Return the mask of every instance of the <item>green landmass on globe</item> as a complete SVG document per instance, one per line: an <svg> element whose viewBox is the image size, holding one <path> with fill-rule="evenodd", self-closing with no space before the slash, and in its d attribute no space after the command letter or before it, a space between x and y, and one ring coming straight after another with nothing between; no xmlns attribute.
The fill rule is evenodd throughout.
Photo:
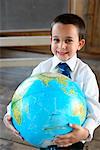
<svg viewBox="0 0 100 150"><path fill-rule="evenodd" d="M28 142L34 146L39 148L42 147L46 147L52 144L52 140L57 136L59 135L66 134L72 131L72 127L69 127L69 123L75 123L73 124L83 125L84 122L86 118L87 110L86 99L83 92L82 92L80 88L77 84L67 77L61 74L57 73L50 73L45 73L37 74L33 76L31 76L21 83L17 89L16 90L13 96L11 106L12 122L15 127L20 133L23 138Z"/></svg>

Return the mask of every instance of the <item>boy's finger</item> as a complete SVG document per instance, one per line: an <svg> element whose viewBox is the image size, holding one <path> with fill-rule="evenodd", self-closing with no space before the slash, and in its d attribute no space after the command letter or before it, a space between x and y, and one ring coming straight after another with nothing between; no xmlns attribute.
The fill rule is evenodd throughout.
<svg viewBox="0 0 100 150"><path fill-rule="evenodd" d="M6 127L12 131L14 135L18 137L22 140L24 140L24 138L20 136L20 133L16 130L12 124L11 119L12 119L10 115L7 114L5 115L3 120L5 125L6 125Z"/></svg>
<svg viewBox="0 0 100 150"><path fill-rule="evenodd" d="M15 134L17 133L13 132L14 135L24 141L24 138L19 135L21 134Z"/></svg>
<svg viewBox="0 0 100 150"><path fill-rule="evenodd" d="M11 122L11 116L7 115L4 117L4 122L7 128L8 128L14 132L14 133L19 134L19 133L13 126Z"/></svg>
<svg viewBox="0 0 100 150"><path fill-rule="evenodd" d="M10 124L9 128L13 133L14 135L18 137L22 140L24 140L24 138L20 136L20 133L11 125Z"/></svg>
<svg viewBox="0 0 100 150"><path fill-rule="evenodd" d="M11 121L11 117L12 116L8 115L6 116L8 121Z"/></svg>
<svg viewBox="0 0 100 150"><path fill-rule="evenodd" d="M14 133L19 135L19 132L11 125L13 124L9 124L8 128L14 132Z"/></svg>
<svg viewBox="0 0 100 150"><path fill-rule="evenodd" d="M68 125L74 129L80 129L82 127L76 124L70 124Z"/></svg>
<svg viewBox="0 0 100 150"><path fill-rule="evenodd" d="M70 143L63 145L59 145L59 147L67 147L72 145L72 143Z"/></svg>

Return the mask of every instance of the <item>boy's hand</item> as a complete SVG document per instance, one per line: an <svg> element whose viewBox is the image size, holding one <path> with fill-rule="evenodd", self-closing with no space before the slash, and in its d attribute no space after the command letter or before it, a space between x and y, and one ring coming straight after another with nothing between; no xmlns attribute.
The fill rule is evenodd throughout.
<svg viewBox="0 0 100 150"><path fill-rule="evenodd" d="M23 139L20 135L20 133L16 130L12 124L12 120L11 122L12 119L10 115L6 114L5 115L3 121L6 127L12 131L14 135L18 137L23 140Z"/></svg>
<svg viewBox="0 0 100 150"><path fill-rule="evenodd" d="M70 125L73 129L73 131L67 134L56 137L56 139L52 142L55 144L59 146L60 147L67 147L82 140L88 139L87 138L89 135L89 131L87 129L75 124L70 124Z"/></svg>

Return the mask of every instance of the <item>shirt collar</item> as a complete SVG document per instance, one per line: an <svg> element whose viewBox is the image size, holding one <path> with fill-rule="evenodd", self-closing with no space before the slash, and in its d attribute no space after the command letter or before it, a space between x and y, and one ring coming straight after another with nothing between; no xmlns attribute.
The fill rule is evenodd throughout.
<svg viewBox="0 0 100 150"><path fill-rule="evenodd" d="M57 56L54 56L52 62L52 69L54 69L60 62L65 63L67 63L71 70L71 71L75 71L74 70L76 63L77 59L77 55L76 53L73 57L66 61L61 61L60 58L59 60Z"/></svg>

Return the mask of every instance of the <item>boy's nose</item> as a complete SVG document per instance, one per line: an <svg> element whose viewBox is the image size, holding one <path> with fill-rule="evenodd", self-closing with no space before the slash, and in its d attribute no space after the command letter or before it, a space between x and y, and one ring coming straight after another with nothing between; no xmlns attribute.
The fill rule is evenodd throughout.
<svg viewBox="0 0 100 150"><path fill-rule="evenodd" d="M65 49L66 49L67 45L65 42L61 42L60 44L60 48Z"/></svg>

